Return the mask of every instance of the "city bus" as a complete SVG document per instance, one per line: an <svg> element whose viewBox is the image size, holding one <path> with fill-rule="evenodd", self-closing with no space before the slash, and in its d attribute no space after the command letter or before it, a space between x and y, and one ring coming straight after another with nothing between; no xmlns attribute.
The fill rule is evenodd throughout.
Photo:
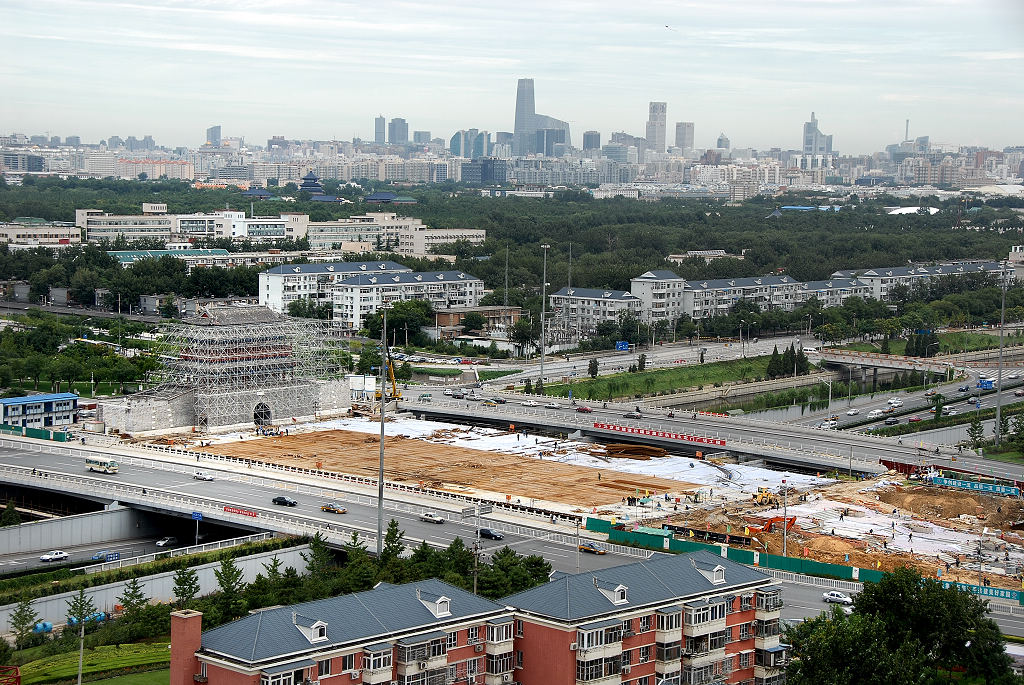
<svg viewBox="0 0 1024 685"><path fill-rule="evenodd" d="M88 471L92 472L95 471L110 474L118 473L118 464L115 460L107 458L90 456L86 457L85 461Z"/></svg>

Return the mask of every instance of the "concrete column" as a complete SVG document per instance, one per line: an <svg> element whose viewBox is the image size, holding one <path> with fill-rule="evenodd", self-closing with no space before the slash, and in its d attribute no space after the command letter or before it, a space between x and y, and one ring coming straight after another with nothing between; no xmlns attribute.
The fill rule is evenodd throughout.
<svg viewBox="0 0 1024 685"><path fill-rule="evenodd" d="M872 393L876 392L877 388L878 367L874 367L872 371L872 378L871 391Z"/></svg>

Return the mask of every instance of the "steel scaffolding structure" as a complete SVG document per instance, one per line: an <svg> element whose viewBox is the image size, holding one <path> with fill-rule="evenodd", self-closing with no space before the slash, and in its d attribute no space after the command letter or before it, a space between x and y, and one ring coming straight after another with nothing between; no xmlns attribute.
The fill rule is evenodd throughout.
<svg viewBox="0 0 1024 685"><path fill-rule="evenodd" d="M250 423L263 424L278 423L299 417L315 416L321 409L321 387L327 382L339 378L340 358L335 340L321 321L281 316L264 307L208 306L196 317L168 328L163 338L165 364L163 382L169 386L195 390L196 426L211 427Z"/></svg>

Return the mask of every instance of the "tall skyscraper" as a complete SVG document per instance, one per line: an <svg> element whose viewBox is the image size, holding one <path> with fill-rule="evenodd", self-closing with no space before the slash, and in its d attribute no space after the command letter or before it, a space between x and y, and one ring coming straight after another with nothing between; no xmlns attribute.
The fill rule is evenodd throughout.
<svg viewBox="0 0 1024 685"><path fill-rule="evenodd" d="M725 149L727 150L731 148L730 139L722 132L719 136L716 143L716 148L721 149Z"/></svg>
<svg viewBox="0 0 1024 685"><path fill-rule="evenodd" d="M427 144L431 141L431 136L430 131L413 131L413 142L416 144Z"/></svg>
<svg viewBox="0 0 1024 685"><path fill-rule="evenodd" d="M386 118L382 115L380 115L374 119L374 139L375 143L382 144L386 142Z"/></svg>
<svg viewBox="0 0 1024 685"><path fill-rule="evenodd" d="M814 112L812 112L810 121L803 124L803 154L832 154L832 135L825 135L819 130L817 120Z"/></svg>
<svg viewBox="0 0 1024 685"><path fill-rule="evenodd" d="M675 130L675 146L681 148L682 150L693 149L694 145L694 122L677 122Z"/></svg>
<svg viewBox="0 0 1024 685"><path fill-rule="evenodd" d="M649 117L646 128L646 138L648 142L648 149L661 153L665 152L666 148L667 102L649 102Z"/></svg>
<svg viewBox="0 0 1024 685"><path fill-rule="evenodd" d="M214 147L221 147L222 139L222 130L220 125L216 125L206 129L206 137L205 141L207 145Z"/></svg>
<svg viewBox="0 0 1024 685"><path fill-rule="evenodd" d="M583 150L597 150L601 148L600 139L600 132L591 130L583 133Z"/></svg>
<svg viewBox="0 0 1024 685"><path fill-rule="evenodd" d="M537 131L547 129L557 129L564 131L564 140L560 141L571 145L570 127L568 123L549 116L537 114L535 109L534 86L533 79L518 79L516 101L513 146L513 153L517 155L525 155L532 154L536 151Z"/></svg>
<svg viewBox="0 0 1024 685"><path fill-rule="evenodd" d="M409 129L408 124L404 118L393 118L388 125L388 142L391 144L407 144L409 141L408 133Z"/></svg>

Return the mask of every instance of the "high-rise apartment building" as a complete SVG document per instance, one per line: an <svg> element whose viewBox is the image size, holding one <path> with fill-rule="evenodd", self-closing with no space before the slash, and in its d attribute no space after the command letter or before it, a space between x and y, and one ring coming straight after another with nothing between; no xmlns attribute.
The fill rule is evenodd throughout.
<svg viewBox="0 0 1024 685"><path fill-rule="evenodd" d="M416 144L428 144L431 139L431 131L413 131L413 142Z"/></svg>
<svg viewBox="0 0 1024 685"><path fill-rule="evenodd" d="M535 147L538 131L546 129L555 129L563 131L562 142L567 145L571 144L570 128L568 123L549 116L537 114L535 110L534 85L533 79L519 79L517 89L514 136L513 141L513 153L517 155L529 155L539 151Z"/></svg>
<svg viewBox="0 0 1024 685"><path fill-rule="evenodd" d="M665 152L666 148L666 132L667 110L667 103L663 102L649 102L649 116L646 128L646 138L648 142L648 148L656 152L661 153Z"/></svg>
<svg viewBox="0 0 1024 685"><path fill-rule="evenodd" d="M810 121L804 123L803 128L803 154L832 154L832 135L825 135L819 130L817 119L812 111Z"/></svg>
<svg viewBox="0 0 1024 685"><path fill-rule="evenodd" d="M393 118L388 125L388 142L391 144L407 144L409 141L409 129L408 124L404 118Z"/></svg>
<svg viewBox="0 0 1024 685"><path fill-rule="evenodd" d="M67 136L65 139L65 145L73 147L77 147L81 145L81 140L80 136L74 135L72 136Z"/></svg>
<svg viewBox="0 0 1024 685"><path fill-rule="evenodd" d="M374 119L374 129L375 133L374 138L375 143L382 144L386 142L386 118L382 115L380 115Z"/></svg>
<svg viewBox="0 0 1024 685"><path fill-rule="evenodd" d="M677 122L675 130L675 146L683 150L693 149L694 145L694 122Z"/></svg>
<svg viewBox="0 0 1024 685"><path fill-rule="evenodd" d="M601 148L600 137L600 132L591 130L583 133L583 150L597 150Z"/></svg>
<svg viewBox="0 0 1024 685"><path fill-rule="evenodd" d="M716 148L721 149L725 149L727 150L731 148L731 144L729 138L722 132L719 136L716 143Z"/></svg>
<svg viewBox="0 0 1024 685"><path fill-rule="evenodd" d="M222 128L220 125L216 125L206 129L206 136L205 141L207 145L214 147L220 147L222 142Z"/></svg>

